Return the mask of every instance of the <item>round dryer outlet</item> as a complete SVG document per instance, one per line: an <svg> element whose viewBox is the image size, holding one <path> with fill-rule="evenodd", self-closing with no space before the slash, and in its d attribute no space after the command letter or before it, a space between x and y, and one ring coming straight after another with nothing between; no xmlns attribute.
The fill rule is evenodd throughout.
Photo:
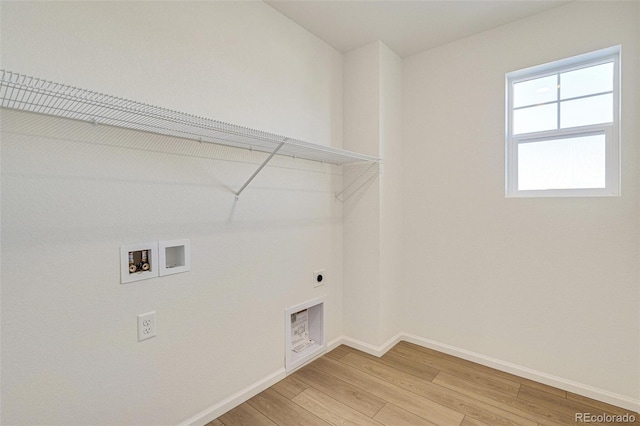
<svg viewBox="0 0 640 426"><path fill-rule="evenodd" d="M324 285L326 280L326 275L324 270L322 269L323 270L318 270L313 273L314 277L314 287L318 287Z"/></svg>

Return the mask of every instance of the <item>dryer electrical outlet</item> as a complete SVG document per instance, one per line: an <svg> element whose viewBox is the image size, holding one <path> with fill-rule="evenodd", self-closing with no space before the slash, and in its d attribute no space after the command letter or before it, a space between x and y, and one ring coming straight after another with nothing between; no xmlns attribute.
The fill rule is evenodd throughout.
<svg viewBox="0 0 640 426"><path fill-rule="evenodd" d="M313 280L314 287L318 287L324 285L326 280L326 274L323 268L320 270L314 271L313 275L314 281Z"/></svg>

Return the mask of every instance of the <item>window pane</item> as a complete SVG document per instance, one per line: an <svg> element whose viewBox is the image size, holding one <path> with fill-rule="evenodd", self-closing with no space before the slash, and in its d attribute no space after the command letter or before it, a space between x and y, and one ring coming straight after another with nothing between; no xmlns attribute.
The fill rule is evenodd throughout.
<svg viewBox="0 0 640 426"><path fill-rule="evenodd" d="M613 121L613 94L602 95L569 101L561 102L561 128L566 128L594 124L608 123Z"/></svg>
<svg viewBox="0 0 640 426"><path fill-rule="evenodd" d="M565 99L599 93L613 91L613 74L614 64L611 62L560 74L560 87L561 99Z"/></svg>
<svg viewBox="0 0 640 426"><path fill-rule="evenodd" d="M551 76L530 80L519 83L513 84L513 103L514 108L544 103L557 100L557 75L551 75Z"/></svg>
<svg viewBox="0 0 640 426"><path fill-rule="evenodd" d="M574 189L587 188L605 188L605 134L597 135L551 140L541 142L523 143L518 144L518 190Z"/></svg>
<svg viewBox="0 0 640 426"><path fill-rule="evenodd" d="M553 104L531 107L515 110L513 112L513 134L519 134L556 129L557 127L557 103Z"/></svg>

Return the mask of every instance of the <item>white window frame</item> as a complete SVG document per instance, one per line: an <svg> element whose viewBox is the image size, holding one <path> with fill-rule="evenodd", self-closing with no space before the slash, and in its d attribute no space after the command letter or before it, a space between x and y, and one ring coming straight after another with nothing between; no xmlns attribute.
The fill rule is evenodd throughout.
<svg viewBox="0 0 640 426"><path fill-rule="evenodd" d="M506 141L505 171L506 177L505 193L506 197L583 197L620 196L620 97L620 45L609 48L518 71L511 72L506 74ZM614 67L613 76L613 121L609 123L591 125L513 135L513 84L521 82L570 71L613 61ZM518 190L518 145L530 142L539 142L556 139L605 134L605 188L556 189L538 190ZM560 111L560 101L558 96L558 111Z"/></svg>

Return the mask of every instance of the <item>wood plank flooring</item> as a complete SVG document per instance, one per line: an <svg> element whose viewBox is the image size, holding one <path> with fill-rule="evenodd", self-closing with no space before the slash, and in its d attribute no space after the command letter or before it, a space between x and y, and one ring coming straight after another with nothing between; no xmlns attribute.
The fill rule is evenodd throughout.
<svg viewBox="0 0 640 426"><path fill-rule="evenodd" d="M458 425L465 426L506 426L511 425L536 426L576 425L575 413L622 415L629 413L637 419L632 425L640 425L640 415L633 412L454 357L405 342L400 342L382 357L378 358L342 345L290 375L283 380L211 422L206 426L313 426L317 425L408 426ZM588 423L596 425L625 423Z"/></svg>

